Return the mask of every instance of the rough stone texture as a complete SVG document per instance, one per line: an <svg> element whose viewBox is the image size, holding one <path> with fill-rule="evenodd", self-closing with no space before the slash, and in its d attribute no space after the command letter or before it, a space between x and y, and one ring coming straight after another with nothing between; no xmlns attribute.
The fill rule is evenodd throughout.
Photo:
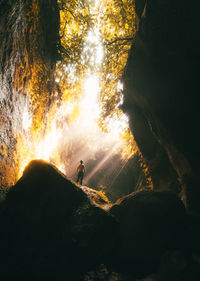
<svg viewBox="0 0 200 281"><path fill-rule="evenodd" d="M199 68L199 51L200 41L198 35L198 10L195 6L183 1L160 1L156 0L148 1L136 0L136 10L139 20L138 31L130 55L124 77L125 81L125 97L124 110L128 112L130 116L132 130L138 145L148 163L154 184L155 189L172 189L179 192L181 183L178 179L183 179L184 175L198 175L199 167L199 137L196 132L198 125L198 110L199 98L196 96L199 91L199 85L197 75Z"/></svg>
<svg viewBox="0 0 200 281"><path fill-rule="evenodd" d="M86 193L92 204L93 204L99 207L103 208L108 209L111 204L111 203L104 192L95 190L86 186L81 186L80 188Z"/></svg>
<svg viewBox="0 0 200 281"><path fill-rule="evenodd" d="M27 16L31 13L32 1L19 0L15 1L0 0L0 5L0 185L5 185L9 186L15 183L17 178L16 171L15 155L16 145L16 136L24 134L23 129L22 117L25 108L29 109L29 102L27 84L32 78L34 66L38 61L45 66L45 84L40 93L48 92L45 97L53 96L54 86L54 80L53 78L56 62L58 58L59 39L59 14L58 5L56 0L38 0L39 16L33 20ZM49 99L46 108L50 103ZM39 24L36 20L40 20Z"/></svg>
<svg viewBox="0 0 200 281"><path fill-rule="evenodd" d="M8 192L5 201L0 204L0 217L1 223L0 242L0 268L2 280L29 280L33 281L60 280L76 280L81 281L90 280L129 281L135 280L139 277L144 277L153 272L152 280L167 281L165 276L174 281L188 281L192 269L192 281L199 277L198 260L200 251L199 242L199 216L186 216L184 206L174 193L166 191L159 192L153 191L143 191L131 194L117 201L108 213L96 205L101 206L105 209L109 206L99 192L86 187L81 189L69 181L54 167L44 161L34 160L27 166L21 179Z"/></svg>
<svg viewBox="0 0 200 281"><path fill-rule="evenodd" d="M118 254L116 255L115 266L126 272L130 272L134 277L143 277L157 270L159 267L163 254L168 250L170 251L184 248L184 242L185 236L188 232L186 226L186 222L185 209L183 203L178 199L176 195L168 191L162 191L158 192L154 191L141 191L129 195L117 201L110 211L119 221L120 227L120 241L118 249Z"/></svg>
<svg viewBox="0 0 200 281"><path fill-rule="evenodd" d="M1 218L0 249L0 268L2 280L74 280L78 279L80 274L101 263L113 252L116 244L117 222L112 216L103 210L91 204L87 196L81 189L74 185L68 180L52 166L43 161L35 160L30 163L26 168L22 177L8 193L5 202L1 205L0 214Z"/></svg>

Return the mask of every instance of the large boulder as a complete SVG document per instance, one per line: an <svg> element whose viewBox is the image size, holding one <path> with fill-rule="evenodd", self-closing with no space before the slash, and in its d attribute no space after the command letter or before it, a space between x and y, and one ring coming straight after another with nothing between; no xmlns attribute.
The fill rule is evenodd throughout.
<svg viewBox="0 0 200 281"><path fill-rule="evenodd" d="M102 262L110 255L115 247L117 224L115 220L112 216L96 206L92 205L86 194L78 187L71 182L53 166L43 161L35 160L30 163L26 168L22 177L10 190L5 201L1 207L1 225L2 227L0 235L1 242L0 249L0 269L3 280L75 280L79 278L79 275Z"/></svg>
<svg viewBox="0 0 200 281"><path fill-rule="evenodd" d="M185 231L185 209L183 204L176 196L176 195L168 191L141 191L129 195L117 201L110 211L119 221L120 225L120 241L114 265L120 270L130 273L137 277L143 277L157 270L163 255L168 250L177 250L183 248L183 242Z"/></svg>

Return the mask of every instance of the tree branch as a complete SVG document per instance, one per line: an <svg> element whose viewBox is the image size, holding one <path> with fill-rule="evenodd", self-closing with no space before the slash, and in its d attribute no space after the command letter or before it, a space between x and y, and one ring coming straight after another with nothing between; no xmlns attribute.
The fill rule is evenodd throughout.
<svg viewBox="0 0 200 281"><path fill-rule="evenodd" d="M118 38L110 42L106 43L103 44L106 46L108 46L120 41L133 41L134 37L129 37L125 38Z"/></svg>
<svg viewBox="0 0 200 281"><path fill-rule="evenodd" d="M62 39L65 33L65 29L67 24L67 19L64 26L62 37L61 35L60 38L61 39Z"/></svg>

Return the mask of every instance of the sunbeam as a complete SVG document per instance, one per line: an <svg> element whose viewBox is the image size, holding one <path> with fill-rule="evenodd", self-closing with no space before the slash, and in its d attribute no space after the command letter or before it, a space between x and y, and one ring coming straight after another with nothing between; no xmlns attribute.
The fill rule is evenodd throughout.
<svg viewBox="0 0 200 281"><path fill-rule="evenodd" d="M108 50L102 40L108 40L112 35L107 33L103 19L102 9L112 9L109 2L105 1L89 1L89 9L83 8L85 15L92 18L91 25L85 34L83 38L81 37L77 40L82 40L82 47L80 55L75 51L72 55L74 60L68 61L58 61L54 79L58 90L55 94L43 123L35 126L32 116L28 109L31 105L24 107L23 118L23 127L26 137L21 136L17 136L17 148L16 159L18 159L18 178L22 175L24 168L31 159L43 159L49 161L54 164L64 173L70 178L74 178L76 167L82 158L86 163L92 159L95 161L94 166L88 173L84 181L89 182L91 178L95 177L95 173L112 158L113 155L121 155L122 158L128 159L134 154L137 148L130 130L128 116L119 109L123 102L123 84L120 80L122 71L127 59L128 49L125 44L126 56L122 55L124 63L115 61L108 61ZM84 27L67 13L61 10L61 27L60 34L62 34L62 44L71 48L76 40L73 36L74 33L79 34ZM120 68L117 74L110 64L111 62L120 64ZM100 152L104 153L102 159L98 161L96 155ZM79 4L75 13L82 13ZM132 17L129 22L133 21Z"/></svg>

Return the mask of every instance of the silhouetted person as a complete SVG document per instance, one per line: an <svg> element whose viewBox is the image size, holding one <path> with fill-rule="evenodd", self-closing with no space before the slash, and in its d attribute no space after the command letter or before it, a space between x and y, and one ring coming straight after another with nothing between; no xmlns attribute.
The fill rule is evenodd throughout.
<svg viewBox="0 0 200 281"><path fill-rule="evenodd" d="M82 184L82 182L85 171L85 167L82 160L80 160L80 163L78 167L77 168L78 177L77 178L77 182L76 180L77 184L79 181L81 186Z"/></svg>

